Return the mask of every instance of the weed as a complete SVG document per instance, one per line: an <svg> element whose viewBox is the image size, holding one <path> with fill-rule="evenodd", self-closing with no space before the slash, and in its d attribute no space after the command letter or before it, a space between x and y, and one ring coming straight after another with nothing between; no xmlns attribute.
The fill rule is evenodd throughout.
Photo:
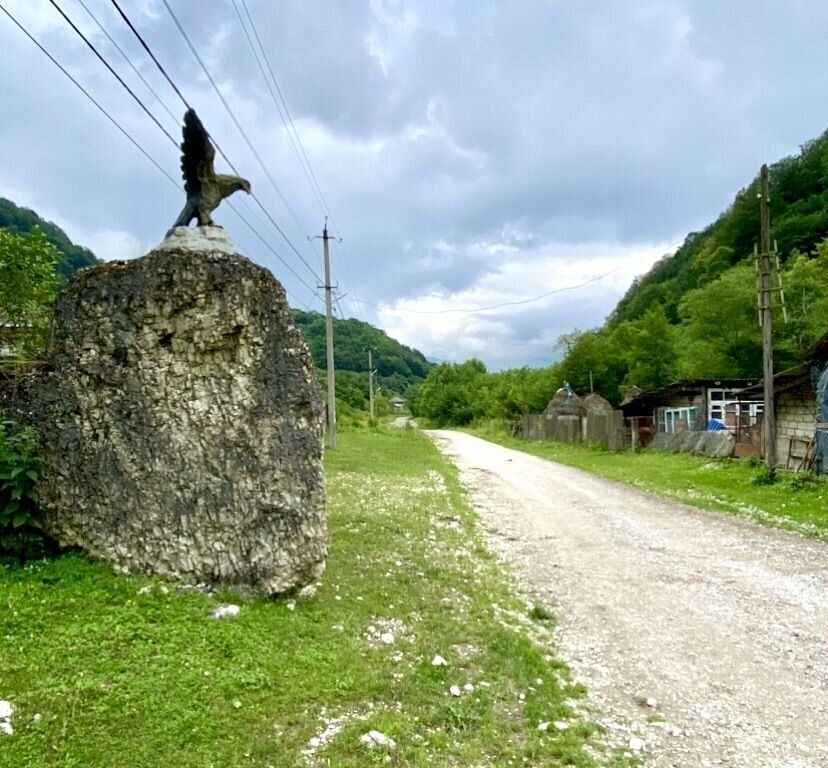
<svg viewBox="0 0 828 768"><path fill-rule="evenodd" d="M550 622L554 620L553 615L543 606L539 604L534 604L528 614L531 619L541 622Z"/></svg>

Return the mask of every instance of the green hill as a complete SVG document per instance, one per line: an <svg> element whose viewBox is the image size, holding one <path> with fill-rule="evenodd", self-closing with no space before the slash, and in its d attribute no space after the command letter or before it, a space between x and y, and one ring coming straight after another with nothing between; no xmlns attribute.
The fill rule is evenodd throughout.
<svg viewBox="0 0 828 768"><path fill-rule="evenodd" d="M680 322L680 302L686 293L709 283L737 264L752 261L753 250L759 234L758 173L748 186L738 192L732 205L713 223L701 232L689 234L675 255L663 259L653 267L649 273L635 281L618 305L609 321L611 325L640 318L654 303L663 306L671 323ZM780 258L784 263L794 252L811 253L828 234L828 131L818 138L804 145L799 155L785 158L770 166L770 184L772 235L777 242Z"/></svg>
<svg viewBox="0 0 828 768"><path fill-rule="evenodd" d="M60 275L65 279L73 272L81 268L101 263L89 249L75 244L70 239L60 228L51 222L44 220L33 211L29 209L21 207L6 199L0 197L0 227L16 234L25 234L37 227L44 233L48 241L54 245L60 253L60 258L57 269Z"/></svg>
<svg viewBox="0 0 828 768"><path fill-rule="evenodd" d="M601 329L574 332L561 339L567 353L557 369L560 377L569 381L577 391L588 391L591 374L597 390L616 402L627 386L636 385L646 389L660 386L678 378L752 377L761 375L761 338L757 315L756 280L753 253L760 229L757 177L736 194L733 204L703 231L691 233L676 253L659 261L648 273L634 282ZM777 241L789 320L787 324L778 312L774 328L775 367L778 371L802 361L808 348L828 330L828 132L803 146L800 153L769 166L772 238Z"/></svg>
<svg viewBox="0 0 828 768"><path fill-rule="evenodd" d="M373 366L378 373L376 381L386 395L393 394L403 395L410 386L424 380L432 366L420 352L403 345L391 338L383 331L365 322L352 318L344 320L333 318L335 364L337 373L337 395L357 406L362 406L362 399L367 399L368 386L367 381L368 362L367 349L371 349L373 353ZM293 310L295 322L302 331L310 349L318 371L324 372L326 364L325 318L321 313Z"/></svg>

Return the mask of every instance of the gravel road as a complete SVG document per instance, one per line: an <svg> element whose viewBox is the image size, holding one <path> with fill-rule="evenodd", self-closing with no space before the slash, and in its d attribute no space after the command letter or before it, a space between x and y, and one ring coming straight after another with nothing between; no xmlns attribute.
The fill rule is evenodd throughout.
<svg viewBox="0 0 828 768"><path fill-rule="evenodd" d="M432 430L428 434L457 467L483 522L491 546L512 565L522 585L556 613L558 652L588 689L591 714L607 728L609 743L626 744L640 737L647 766L731 766L735 768L826 768L828 761L828 545L718 513L705 512L457 432Z"/></svg>

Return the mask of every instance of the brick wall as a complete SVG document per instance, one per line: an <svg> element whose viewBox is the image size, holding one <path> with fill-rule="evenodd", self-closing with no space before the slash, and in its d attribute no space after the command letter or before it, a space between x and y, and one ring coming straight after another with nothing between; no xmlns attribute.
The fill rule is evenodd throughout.
<svg viewBox="0 0 828 768"><path fill-rule="evenodd" d="M798 463L798 459L804 454L807 442L814 436L816 417L816 405L813 390L807 386L780 393L776 401L776 443L777 463L783 466L787 464L789 455L793 458L793 469Z"/></svg>

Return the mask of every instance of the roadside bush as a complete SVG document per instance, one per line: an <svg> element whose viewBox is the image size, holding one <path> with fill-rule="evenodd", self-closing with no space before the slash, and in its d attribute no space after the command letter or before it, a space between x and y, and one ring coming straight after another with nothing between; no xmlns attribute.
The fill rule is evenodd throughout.
<svg viewBox="0 0 828 768"><path fill-rule="evenodd" d="M42 515L35 486L39 477L39 461L36 431L31 427L23 428L8 420L0 420L0 555L14 555L22 560L42 554L51 547L42 531Z"/></svg>

